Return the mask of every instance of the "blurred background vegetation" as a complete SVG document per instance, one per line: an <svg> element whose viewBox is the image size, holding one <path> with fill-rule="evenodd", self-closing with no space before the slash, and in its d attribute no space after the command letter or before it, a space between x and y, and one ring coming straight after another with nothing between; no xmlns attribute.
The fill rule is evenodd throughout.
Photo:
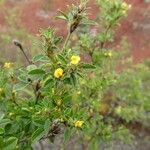
<svg viewBox="0 0 150 150"><path fill-rule="evenodd" d="M120 51L121 64L119 59L116 63L118 67L117 68L121 75L118 81L117 86L110 89L115 93L117 93L117 97L121 98L119 102L124 105L121 105L129 108L123 109L121 114L119 111L119 115L127 122L134 120L137 120L141 123L145 123L145 119L147 127L147 121L149 114L146 116L139 116L144 112L140 108L141 104L144 104L144 107L148 113L150 108L149 101L150 96L149 92L149 70L146 69L150 67L150 41L149 43L150 35L150 5L148 0L127 0L127 2L132 4L132 8L130 12L128 17L122 21L120 28L115 31L116 35L113 44L111 43L107 44L110 46L116 47L116 49ZM39 32L40 28L46 28L50 26L56 26L56 28L61 26L57 32L57 34L61 34L62 36L66 36L65 24L61 21L56 21L55 18L58 9L66 10L68 4L78 2L74 0L32 0L0 0L0 64L3 64L5 62L13 62L17 65L24 64L25 61L21 53L11 42L16 39L20 41L23 45L26 50L27 54L31 57L38 53L41 49L41 45L39 41ZM96 19L98 10L95 4L95 0L90 0L90 7L89 14L91 18ZM141 137L137 139L139 143L142 143L141 139L150 131L148 129L144 129L141 133ZM135 109L133 108L131 103L131 99L135 105ZM89 57L82 56L87 62ZM147 144L148 138L146 136L147 139L145 144L148 148L150 146ZM91 33L93 33L97 30L91 28ZM128 70L125 72L121 72L122 68ZM137 65L131 67L132 62ZM136 64L142 61L145 64ZM141 85L144 86L143 91L142 90ZM133 124L130 128L135 128ZM141 128L136 125L136 129ZM130 118L128 117L132 114Z"/></svg>
<svg viewBox="0 0 150 150"><path fill-rule="evenodd" d="M58 9L66 10L68 4L79 2L72 0L42 0L44 1L38 0L0 0L0 52L1 59L0 57L0 62L3 62L7 60L15 62L15 61L19 62L23 59L20 53L12 43L13 40L16 39L23 43L24 47L26 48L30 55L33 55L39 51L38 39L39 29L41 28L45 28L49 26L54 26L58 27L63 26L58 30L58 34L63 34L61 35L66 36L65 24L61 21L56 21L55 17L57 13ZM130 55L133 56L133 61L138 62L142 60L150 57L150 45L149 41L150 37L150 8L149 1L141 0L127 0L128 3L132 4L132 8L127 18L122 21L120 28L116 30L115 45L117 47L122 39L119 37L126 37L127 41L129 41L130 47ZM90 0L89 7L89 14L92 19L96 19L98 10L94 0Z"/></svg>

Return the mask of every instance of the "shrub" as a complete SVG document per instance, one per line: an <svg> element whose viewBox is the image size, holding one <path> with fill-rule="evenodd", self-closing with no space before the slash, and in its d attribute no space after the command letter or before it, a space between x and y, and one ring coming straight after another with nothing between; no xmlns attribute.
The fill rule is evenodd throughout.
<svg viewBox="0 0 150 150"><path fill-rule="evenodd" d="M100 144L105 144L117 139L125 140L127 143L133 137L125 124L135 121L142 121L145 115L149 110L148 101L149 95L146 91L147 87L145 81L148 80L149 69L144 65L137 69L143 69L139 71L131 69L118 74L116 71L116 66L119 61L119 52L113 50L113 48L107 48L107 43L113 41L114 29L119 26L121 19L125 17L131 6L120 0L97 0L97 4L100 10L96 21L89 20L87 14L87 0L82 0L79 6L71 5L67 14L59 10L60 15L56 18L65 20L68 26L68 35L65 41L60 37L56 35L56 31L51 28L44 30L40 30L43 50L30 60L26 54L21 43L15 40L14 43L23 53L29 64L27 67L16 68L14 64L7 62L0 68L0 149L32 149L33 145L38 141L42 141L48 138L52 143L57 135L62 134L64 143L74 137L78 142L82 142L82 146L90 149L90 147L97 149ZM87 55L90 59L89 63L81 60L81 55ZM90 32L93 25L96 30L94 34ZM125 135L129 137L128 139L124 139Z"/></svg>

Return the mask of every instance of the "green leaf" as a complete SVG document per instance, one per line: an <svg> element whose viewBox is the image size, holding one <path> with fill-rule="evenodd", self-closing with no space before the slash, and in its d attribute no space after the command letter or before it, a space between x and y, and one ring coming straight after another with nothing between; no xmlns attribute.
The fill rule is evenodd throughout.
<svg viewBox="0 0 150 150"><path fill-rule="evenodd" d="M96 67L94 65L90 64L82 64L82 68L87 69L95 69Z"/></svg>
<svg viewBox="0 0 150 150"><path fill-rule="evenodd" d="M4 143L4 138L0 136L0 147L1 149Z"/></svg>
<svg viewBox="0 0 150 150"><path fill-rule="evenodd" d="M39 140L44 136L45 132L46 131L42 128L38 128L32 135L31 137L32 141L32 143L33 143Z"/></svg>
<svg viewBox="0 0 150 150"><path fill-rule="evenodd" d="M40 75L45 74L45 71L41 69L36 69L29 71L28 74L31 75Z"/></svg>
<svg viewBox="0 0 150 150"><path fill-rule="evenodd" d="M50 79L45 80L44 83L44 87L48 85L50 86L53 85L54 81L54 80L50 78Z"/></svg>
<svg viewBox="0 0 150 150"><path fill-rule="evenodd" d="M79 72L77 72L77 74L79 77L84 78L84 76Z"/></svg>
<svg viewBox="0 0 150 150"><path fill-rule="evenodd" d="M67 21L68 17L63 11L59 10L59 12L63 17L64 15L64 19L65 17Z"/></svg>
<svg viewBox="0 0 150 150"><path fill-rule="evenodd" d="M27 65L27 70L29 73L32 69L33 70L37 69L37 66L35 65L30 65L28 67Z"/></svg>
<svg viewBox="0 0 150 150"><path fill-rule="evenodd" d="M29 82L27 80L27 74L26 73L22 73L18 76L18 80L25 84L25 83Z"/></svg>
<svg viewBox="0 0 150 150"><path fill-rule="evenodd" d="M68 20L67 19L65 16L56 16L56 19Z"/></svg>
<svg viewBox="0 0 150 150"><path fill-rule="evenodd" d="M25 89L26 88L28 84L26 83L19 83L15 85L14 88L15 91L19 91Z"/></svg>
<svg viewBox="0 0 150 150"><path fill-rule="evenodd" d="M65 84L71 84L71 82L70 77L65 77L63 80Z"/></svg>
<svg viewBox="0 0 150 150"><path fill-rule="evenodd" d="M5 132L4 128L0 128L0 135L4 133Z"/></svg>
<svg viewBox="0 0 150 150"><path fill-rule="evenodd" d="M48 120L46 120L44 127L45 134L46 133L48 133L50 129L51 125L51 122L48 118Z"/></svg>
<svg viewBox="0 0 150 150"><path fill-rule="evenodd" d="M0 112L0 122L4 117L5 116L4 113Z"/></svg>
<svg viewBox="0 0 150 150"><path fill-rule="evenodd" d="M72 85L75 86L77 81L76 78L77 77L73 74L71 74L70 79Z"/></svg>
<svg viewBox="0 0 150 150"><path fill-rule="evenodd" d="M49 59L46 55L40 54L35 56L34 56L32 60L34 61L32 62L42 61L40 62L45 62L49 61Z"/></svg>
<svg viewBox="0 0 150 150"><path fill-rule="evenodd" d="M66 64L67 64L67 62L64 56L62 55L58 55L58 59L62 62Z"/></svg>
<svg viewBox="0 0 150 150"><path fill-rule="evenodd" d="M2 119L0 122L0 126L4 126L12 122L11 121L10 119Z"/></svg>
<svg viewBox="0 0 150 150"><path fill-rule="evenodd" d="M64 140L65 142L68 141L71 136L71 131L68 129L66 129L64 133Z"/></svg>
<svg viewBox="0 0 150 150"><path fill-rule="evenodd" d="M34 120L33 123L34 125L40 128L42 125L43 127L44 121L38 118L39 119Z"/></svg>
<svg viewBox="0 0 150 150"><path fill-rule="evenodd" d="M16 137L10 137L9 139L5 141L2 147L2 150L12 150L16 147L18 140Z"/></svg>

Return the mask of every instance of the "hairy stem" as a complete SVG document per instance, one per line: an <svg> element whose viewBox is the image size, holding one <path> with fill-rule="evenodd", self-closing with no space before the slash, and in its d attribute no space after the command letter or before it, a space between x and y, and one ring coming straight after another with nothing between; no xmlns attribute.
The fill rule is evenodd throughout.
<svg viewBox="0 0 150 150"><path fill-rule="evenodd" d="M23 53L24 56L29 64L33 64L32 63L25 52L25 51L22 45L19 41L15 40L13 42L15 46L19 47L19 48Z"/></svg>
<svg viewBox="0 0 150 150"><path fill-rule="evenodd" d="M65 50L67 46L71 36L71 33L69 31L68 34L63 47L63 50Z"/></svg>

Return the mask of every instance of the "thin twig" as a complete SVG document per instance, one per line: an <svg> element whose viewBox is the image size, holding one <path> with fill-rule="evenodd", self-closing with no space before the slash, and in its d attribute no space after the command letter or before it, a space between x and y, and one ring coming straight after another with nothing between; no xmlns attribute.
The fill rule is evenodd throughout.
<svg viewBox="0 0 150 150"><path fill-rule="evenodd" d="M24 55L26 59L29 64L33 64L32 63L25 52L25 51L22 45L19 41L15 40L13 42L15 46L19 47L19 49L23 52L23 56Z"/></svg>
<svg viewBox="0 0 150 150"><path fill-rule="evenodd" d="M63 47L63 52L65 50L68 44L69 40L71 36L71 34L68 30L68 34Z"/></svg>

